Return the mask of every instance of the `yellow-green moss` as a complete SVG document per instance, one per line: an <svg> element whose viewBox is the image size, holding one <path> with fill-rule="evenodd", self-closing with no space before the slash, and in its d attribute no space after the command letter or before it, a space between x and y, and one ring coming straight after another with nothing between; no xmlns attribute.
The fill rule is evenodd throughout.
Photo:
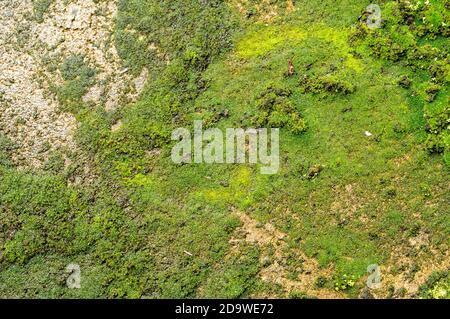
<svg viewBox="0 0 450 319"><path fill-rule="evenodd" d="M288 26L268 26L249 33L241 39L237 45L237 52L240 57L248 58L262 55L287 42L299 43L307 37L307 33L302 29L298 27Z"/></svg>
<svg viewBox="0 0 450 319"><path fill-rule="evenodd" d="M364 65L350 53L350 48L348 44L348 32L344 30L332 28L322 24L319 25L315 25L307 29L295 26L277 25L262 27L255 31L251 31L241 39L237 45L237 53L240 57L249 58L260 56L265 54L278 47L288 43L292 46L298 45L308 38L317 38L331 43L346 59L345 64L348 68L361 73Z"/></svg>

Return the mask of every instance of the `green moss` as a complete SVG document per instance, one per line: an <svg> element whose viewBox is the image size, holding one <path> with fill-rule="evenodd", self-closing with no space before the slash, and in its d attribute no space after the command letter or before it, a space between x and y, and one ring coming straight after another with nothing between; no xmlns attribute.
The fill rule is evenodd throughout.
<svg viewBox="0 0 450 319"><path fill-rule="evenodd" d="M297 27L287 26L268 26L266 27L262 26L257 30L253 31L245 35L237 44L237 54L242 57L247 58L263 55L279 46L287 43L296 45L306 38L307 34L305 31Z"/></svg>
<svg viewBox="0 0 450 319"><path fill-rule="evenodd" d="M450 299L450 279L448 271L443 271L441 272L434 272L420 288L420 297L428 299Z"/></svg>
<svg viewBox="0 0 450 319"><path fill-rule="evenodd" d="M449 146L446 144L447 134L444 123L448 117L448 110L449 101L445 98L448 90L448 67L449 52L444 47L431 45L438 42L429 40L438 37L448 37L448 23L450 16L445 8L445 1L434 1L426 3L422 1L412 4L406 1L386 2L384 14L386 23L382 29L374 30L368 30L361 22L352 39L360 38L359 42L370 48L370 52L378 57L393 61L402 60L414 70L426 70L433 82L419 84L423 89L422 97L427 103L424 112L424 116L427 121L426 129L429 135L424 146L430 151L440 153L447 152ZM441 89L445 89L442 93L438 93ZM439 100L434 102L435 98Z"/></svg>
<svg viewBox="0 0 450 319"><path fill-rule="evenodd" d="M304 292L296 290L294 290L289 293L288 298L293 299L314 299L316 298L309 295Z"/></svg>
<svg viewBox="0 0 450 319"><path fill-rule="evenodd" d="M68 221L70 217L70 205L68 199L69 193L62 179L49 176L34 176L16 172L12 170L5 170L2 174L2 183L0 187L1 204L0 211L3 217L9 221L3 227L2 232L12 231L14 235L11 239L3 242L5 251L4 258L9 261L24 262L46 248L50 248L65 251L71 247L64 247L71 236Z"/></svg>
<svg viewBox="0 0 450 319"><path fill-rule="evenodd" d="M315 79L311 79L307 76L303 77L300 82L302 86L305 93L315 93L315 94L323 92L349 94L353 93L357 88L350 82L340 78L334 75L328 75L326 76L322 76Z"/></svg>
<svg viewBox="0 0 450 319"><path fill-rule="evenodd" d="M148 66L150 70L159 69L166 58L171 61L177 59L182 59L188 64L198 69L203 69L210 63L212 58L227 50L231 45L231 33L234 27L232 14L226 4L216 0L207 2L183 0L164 2L152 0L126 0L119 3L115 38L118 52L128 67L137 72L144 66Z"/></svg>
<svg viewBox="0 0 450 319"><path fill-rule="evenodd" d="M63 85L54 89L63 108L66 111L78 112L81 108L81 98L86 94L88 90L95 82L96 70L89 66L84 56L80 55L69 55L63 62L60 68L61 75L64 81Z"/></svg>
<svg viewBox="0 0 450 319"><path fill-rule="evenodd" d="M446 171L440 159L419 148L430 135L431 149L445 152L449 137L446 132L448 75L445 30L425 26L417 29L409 28L408 15L420 17L425 9L404 10L391 0L384 4L386 25L379 31L370 31L361 23L352 30L352 25L367 5L367 1L296 1L297 11L279 15L274 24L262 27L253 17L238 19L223 1L184 1L120 0L114 39L120 56L134 75L145 65L149 68L150 78L138 100L111 112L102 107L90 108L80 99L95 82L95 69L85 57L71 55L59 66L64 82L56 91L65 111L73 112L80 124L76 136L77 146L89 163L89 177L79 189L72 179L86 176L83 164L74 156L69 167L63 169L63 157L55 153L41 171L17 171L10 161L15 147L0 135L0 252L0 295L16 297L185 298L208 297L286 297L287 292L279 285L262 281L259 277L260 257L269 248L244 242L235 250L229 240L241 234L235 231L242 223L231 212L236 208L263 225L268 223L285 234L286 249L282 251L280 263L291 280L296 280L304 265L299 250L318 262L320 268L334 267L330 277L351 297L355 296L370 263L389 267L389 255L400 248L407 249L409 238L426 231L434 251L445 251L448 234L448 204L443 191L448 185ZM170 161L170 133L176 127L191 127L193 119L204 119L207 126L220 127L281 126L280 150L282 155L280 173L272 176L260 175L257 165L176 165ZM79 263L82 270L82 289L65 288L64 267L71 262ZM441 296L442 284L440 280L437 288L429 287L432 296ZM319 281L319 289L333 289L333 282ZM404 75L411 83L400 88L397 81ZM295 68L293 76L286 75L289 59ZM293 291L289 297L305 297L303 293ZM120 130L110 130L120 119ZM389 52L382 48L387 44L394 46ZM408 256L416 263L420 255ZM434 94L432 101L426 102L426 96Z"/></svg>
<svg viewBox="0 0 450 319"><path fill-rule="evenodd" d="M271 83L260 93L256 96L256 105L259 111L252 120L252 124L256 127L262 127L266 126L271 127L281 128L285 127L295 134L299 134L307 130L307 125L305 121L295 109L289 98L293 93L286 87L281 86L277 83Z"/></svg>
<svg viewBox="0 0 450 319"><path fill-rule="evenodd" d="M356 276L352 275L343 274L342 276L336 278L334 283L335 289L336 291L340 291L347 290L354 287L356 282Z"/></svg>
<svg viewBox="0 0 450 319"><path fill-rule="evenodd" d="M11 164L10 160L11 158L12 152L16 147L14 143L6 136L4 134L0 133L0 167L5 166L10 166Z"/></svg>

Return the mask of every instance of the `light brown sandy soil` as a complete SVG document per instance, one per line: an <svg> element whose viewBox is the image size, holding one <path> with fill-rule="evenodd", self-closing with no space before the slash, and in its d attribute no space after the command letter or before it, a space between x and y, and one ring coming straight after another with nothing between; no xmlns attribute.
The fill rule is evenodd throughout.
<svg viewBox="0 0 450 319"><path fill-rule="evenodd" d="M287 245L284 240L287 235L276 229L273 225L269 223L261 225L246 214L235 209L232 213L239 217L242 223L241 228L237 231L245 233L245 241L264 247L270 246L274 248L274 254L271 264L262 268L259 274L260 278L264 281L280 285L287 294L293 291L297 291L305 293L310 296L329 299L338 298L345 298L344 294L332 290L322 289L316 289L315 284L318 277L323 276L328 277L332 272L331 268L325 269L321 269L315 259L308 257L297 248L296 254L302 261L302 270L299 276L295 280L288 278L287 271L283 262L286 258L284 251L286 251ZM237 251L240 241L240 239L231 239L230 243ZM263 259L260 263L264 264ZM264 252L261 257L264 258Z"/></svg>
<svg viewBox="0 0 450 319"><path fill-rule="evenodd" d="M96 83L83 98L83 101L92 105L102 105L108 110L112 110L137 98L146 81L148 73L145 68L138 77L134 78L122 67L112 39L114 19L117 9L117 1L106 1L95 3L91 0L70 1L67 5L63 0L54 0L39 24L34 17L32 0L4 0L0 9L0 130L13 140L18 145L13 158L18 167L40 168L53 150L71 151L76 148L73 137L78 124L71 114L60 112L57 100L49 92L50 85L60 85L62 81L59 71L48 71L46 63L51 60L60 62L72 54L82 54L97 71Z"/></svg>

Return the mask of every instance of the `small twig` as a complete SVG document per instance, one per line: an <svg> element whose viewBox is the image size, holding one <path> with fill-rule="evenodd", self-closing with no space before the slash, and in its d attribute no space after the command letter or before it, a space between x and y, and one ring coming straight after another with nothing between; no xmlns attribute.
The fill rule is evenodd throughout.
<svg viewBox="0 0 450 319"><path fill-rule="evenodd" d="M185 250L184 249L184 253L190 256L193 256L193 254Z"/></svg>

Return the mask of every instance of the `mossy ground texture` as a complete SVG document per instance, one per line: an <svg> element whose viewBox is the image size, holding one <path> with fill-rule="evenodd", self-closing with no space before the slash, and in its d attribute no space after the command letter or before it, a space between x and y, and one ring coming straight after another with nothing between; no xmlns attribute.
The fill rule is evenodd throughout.
<svg viewBox="0 0 450 319"><path fill-rule="evenodd" d="M446 0L378 1L383 17L380 29L367 28L366 0L255 1L119 0L110 45L115 47L126 71L135 76L148 69L146 86L135 101L124 100L112 110L82 99L99 80L95 65L77 51L59 60L52 70L61 74L61 83L50 83L48 92L58 103L61 112L69 112L79 123L74 138L78 149L64 154L55 152L41 168L18 169L13 155L17 145L0 129L0 297L63 298L329 298L357 298L366 285L368 265L375 264L381 266L382 286L370 291L377 298L449 298L450 169L450 2ZM176 165L170 159L172 129L192 126L195 119L203 119L205 127L280 127L281 170L276 175L262 175L256 165ZM72 262L81 265L81 289L67 289L65 267ZM34 1L34 19L43 24L54 1ZM288 60L294 67L293 75L288 73Z"/></svg>

